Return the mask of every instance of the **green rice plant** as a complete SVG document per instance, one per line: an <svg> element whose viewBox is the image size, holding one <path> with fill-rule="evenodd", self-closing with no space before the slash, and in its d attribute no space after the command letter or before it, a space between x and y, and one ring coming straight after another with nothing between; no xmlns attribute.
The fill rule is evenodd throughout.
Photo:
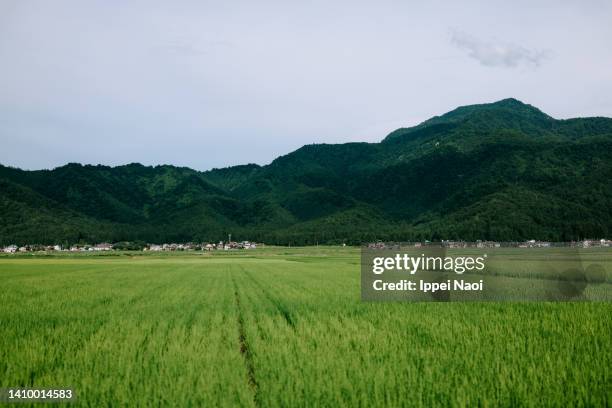
<svg viewBox="0 0 612 408"><path fill-rule="evenodd" d="M612 303L366 303L360 301L359 251L351 248L312 247L308 248L269 248L248 252L146 256L0 257L0 387L72 387L78 396L73 406L238 406L252 407L323 406L609 406L612 394L611 365ZM599 260L610 261L609 254L596 254Z"/></svg>

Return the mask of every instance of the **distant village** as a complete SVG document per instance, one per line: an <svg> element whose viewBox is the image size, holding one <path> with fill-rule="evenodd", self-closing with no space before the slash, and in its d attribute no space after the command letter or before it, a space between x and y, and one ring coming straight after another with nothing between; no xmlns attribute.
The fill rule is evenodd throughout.
<svg viewBox="0 0 612 408"><path fill-rule="evenodd" d="M144 245L140 250L145 251L159 252L166 251L199 251L238 250L253 249L264 245L248 241L243 241L239 242L231 241L225 242L221 241L217 243L178 243L148 244ZM64 247L60 245L27 245L23 246L11 245L2 248L2 252L7 253L38 252L94 252L120 250L124 250L126 245L123 243L110 244L112 243L100 243L93 245L75 245Z"/></svg>
<svg viewBox="0 0 612 408"><path fill-rule="evenodd" d="M58 245L26 245L22 246L10 245L0 248L0 252L8 254L34 252L90 252L130 250L137 250L154 252L191 251L212 251L249 250L265 246L264 244L247 241L238 242L234 241L220 242L216 243L179 243L145 244L135 249L127 248L125 242L112 244L110 243L86 244L66 246ZM433 245L449 248L537 248L562 247L590 248L601 247L612 247L612 240L602 239L588 239L586 240L558 243L545 241L531 240L516 242L477 241L473 242L459 241L450 241L432 242L428 241L408 243L397 243L379 242L367 244L368 249L390 249L409 246L417 247L425 247Z"/></svg>
<svg viewBox="0 0 612 408"><path fill-rule="evenodd" d="M561 247L592 248L591 247L612 247L612 240L602 239L586 239L586 240L566 242L554 242L533 240L510 242L484 241L479 240L474 242L444 240L440 242L434 242L426 241L422 242L400 243L391 243L379 242L367 244L369 249L391 249L399 247L413 247L417 248L431 246L450 248L538 248Z"/></svg>

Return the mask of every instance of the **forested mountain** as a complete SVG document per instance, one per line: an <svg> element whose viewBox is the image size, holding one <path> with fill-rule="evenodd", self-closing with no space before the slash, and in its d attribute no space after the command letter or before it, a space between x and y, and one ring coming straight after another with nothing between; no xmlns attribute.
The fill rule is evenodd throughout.
<svg viewBox="0 0 612 408"><path fill-rule="evenodd" d="M494 103L464 106L413 127L395 130L380 143L360 143L307 145L264 166L250 164L203 172L171 166L148 167L136 164L115 167L69 164L52 170L26 171L0 166L0 243L61 243L139 240L151 242L220 240L228 236L280 244L351 243L374 240L475 239L515 240L532 239L561 240L612 236L612 118L553 119L539 110L512 98Z"/></svg>

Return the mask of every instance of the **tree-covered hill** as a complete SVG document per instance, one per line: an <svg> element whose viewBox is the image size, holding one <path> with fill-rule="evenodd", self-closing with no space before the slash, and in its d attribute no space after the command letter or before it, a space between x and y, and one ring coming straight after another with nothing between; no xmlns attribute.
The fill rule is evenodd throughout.
<svg viewBox="0 0 612 408"><path fill-rule="evenodd" d="M331 242L355 243L368 240L477 239L515 240L530 239L565 240L612 236L612 118L553 119L536 108L511 98L494 103L461 107L411 128L397 129L380 143L360 143L307 145L264 166L250 164L203 172L171 166L148 167L136 164L115 167L69 164L52 170L26 171L0 166L0 243L60 243L138 240L153 242L219 240L231 233L237 239L249 239L282 244L304 244Z"/></svg>

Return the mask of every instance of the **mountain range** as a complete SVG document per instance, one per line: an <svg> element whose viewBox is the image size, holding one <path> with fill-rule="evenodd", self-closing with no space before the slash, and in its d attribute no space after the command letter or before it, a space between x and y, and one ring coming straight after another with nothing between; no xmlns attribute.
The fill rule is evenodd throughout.
<svg viewBox="0 0 612 408"><path fill-rule="evenodd" d="M116 167L70 164L50 170L26 171L0 165L0 244L145 241L150 243L224 240L230 232L236 240L246 239L275 244L355 243L378 240L432 240L449 239L509 241L531 239L560 241L612 236L612 119L601 117L559 120L515 99L505 99L494 103L464 106L413 127L395 130L379 143L311 144L278 158L264 166L249 164L201 172L184 167L131 164Z"/></svg>

